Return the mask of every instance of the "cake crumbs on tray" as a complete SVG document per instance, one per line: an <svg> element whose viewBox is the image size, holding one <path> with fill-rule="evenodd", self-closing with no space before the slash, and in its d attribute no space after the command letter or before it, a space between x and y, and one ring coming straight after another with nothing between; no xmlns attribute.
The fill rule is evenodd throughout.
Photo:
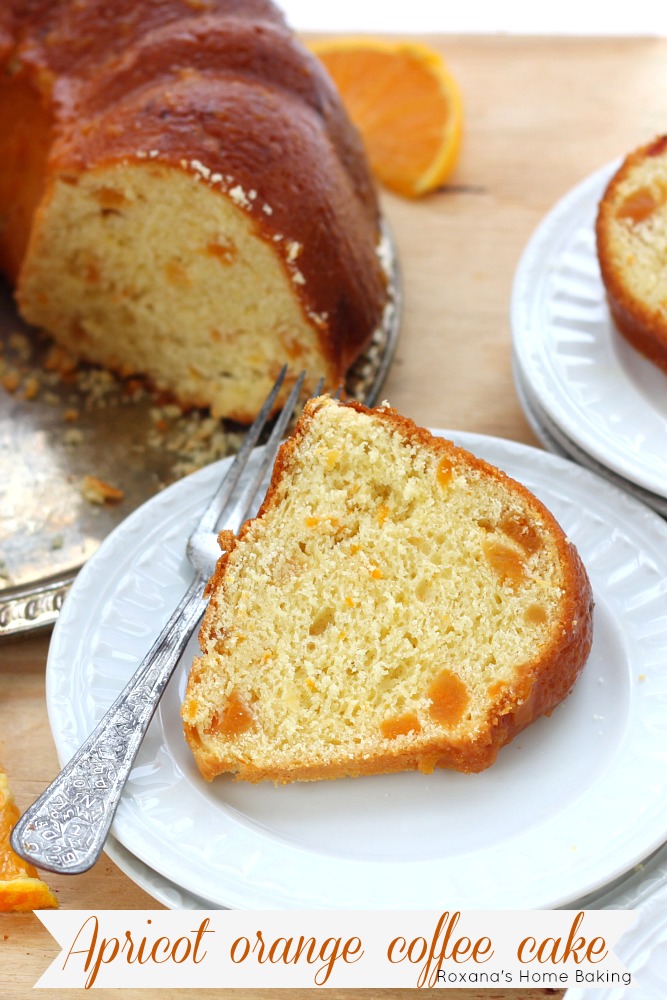
<svg viewBox="0 0 667 1000"><path fill-rule="evenodd" d="M146 439L147 447L165 449L175 458L172 467L173 478L181 478L238 450L244 437L243 433L230 431L218 420L205 411L194 410L184 413L174 404L151 408L152 427ZM168 485L162 482L161 487Z"/></svg>
<svg viewBox="0 0 667 1000"><path fill-rule="evenodd" d="M20 356L23 360L27 361L30 357L32 351L30 341L26 334L20 331L12 331L9 336L8 341L8 345L11 350Z"/></svg>
<svg viewBox="0 0 667 1000"><path fill-rule="evenodd" d="M81 489L82 496L89 502L96 505L102 505L108 503L119 503L124 497L124 491L113 486L93 475L85 475L82 480Z"/></svg>
<svg viewBox="0 0 667 1000"><path fill-rule="evenodd" d="M84 439L83 433L80 429L72 428L64 431L62 438L63 444L67 447L77 447L82 443Z"/></svg>
<svg viewBox="0 0 667 1000"><path fill-rule="evenodd" d="M38 379L32 375L26 378L23 384L23 399L30 400L37 398L40 389L40 385Z"/></svg>

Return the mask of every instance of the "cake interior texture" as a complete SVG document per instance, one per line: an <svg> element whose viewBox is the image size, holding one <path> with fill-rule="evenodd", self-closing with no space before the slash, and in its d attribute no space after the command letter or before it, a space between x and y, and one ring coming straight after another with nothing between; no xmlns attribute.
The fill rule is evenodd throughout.
<svg viewBox="0 0 667 1000"><path fill-rule="evenodd" d="M280 455L261 515L246 524L238 541L224 534L220 540L227 549L209 586L211 599L201 632L202 656L194 662L182 711L186 736L205 778L228 770L247 780L287 781L443 766L474 772L491 765L502 743L567 695L590 649L591 601L587 578L575 551L541 503L498 471L393 414L320 400L309 404L295 436Z"/></svg>
<svg viewBox="0 0 667 1000"><path fill-rule="evenodd" d="M322 370L320 345L293 292L289 275L270 245L258 236L250 217L225 197L212 198L207 186L194 184L190 175L169 165L119 163L54 183L49 209L33 243L32 254L19 291L24 315L32 324L59 332L59 342L76 355L84 354L122 373L151 372L156 383L173 389L184 404L211 405L213 414L256 412L286 361L314 373Z"/></svg>

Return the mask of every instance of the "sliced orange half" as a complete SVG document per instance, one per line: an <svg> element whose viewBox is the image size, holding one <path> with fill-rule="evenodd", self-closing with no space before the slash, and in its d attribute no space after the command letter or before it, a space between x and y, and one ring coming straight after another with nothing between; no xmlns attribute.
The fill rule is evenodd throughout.
<svg viewBox="0 0 667 1000"><path fill-rule="evenodd" d="M19 811L9 786L6 774L0 770L0 912L11 912L58 907L58 901L54 894L39 877L36 869L17 856L10 846L10 834L20 815Z"/></svg>
<svg viewBox="0 0 667 1000"><path fill-rule="evenodd" d="M362 136L373 173L386 187L408 197L417 197L438 188L449 178L458 160L462 137L463 109L459 88L440 54L424 44L361 37L325 40L311 43L311 49L323 63L336 85L349 114Z"/></svg>

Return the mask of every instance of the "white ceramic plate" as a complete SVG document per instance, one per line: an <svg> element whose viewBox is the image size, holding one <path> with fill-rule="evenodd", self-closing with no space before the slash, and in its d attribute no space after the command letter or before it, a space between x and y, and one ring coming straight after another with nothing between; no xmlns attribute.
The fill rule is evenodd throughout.
<svg viewBox="0 0 667 1000"><path fill-rule="evenodd" d="M533 393L530 386L522 374L519 366L513 358L514 380L515 388L525 414L534 432L542 444L553 453L572 460L601 476L619 488L631 494L636 499L649 506L663 517L667 517L667 498L650 492L618 475L606 466L598 462L563 433L560 427L552 421L541 405L540 400Z"/></svg>
<svg viewBox="0 0 667 1000"><path fill-rule="evenodd" d="M645 489L667 498L667 376L639 354L618 333L612 321L598 267L594 229L598 203L607 182L618 163L600 170L575 188L552 209L530 239L518 266L513 287L511 318L514 351L522 373L544 410L569 438L599 462Z"/></svg>
<svg viewBox="0 0 667 1000"><path fill-rule="evenodd" d="M170 909L202 910L216 908L207 901L193 895L175 884L137 858L110 835L106 841L104 851L120 870L149 895Z"/></svg>
<svg viewBox="0 0 667 1000"><path fill-rule="evenodd" d="M634 867L606 886L602 891L583 896L574 901L570 900L565 904L567 909L635 909L651 894L667 886L667 845L663 845L650 858ZM121 871L149 895L171 909L190 909L194 910L224 908L187 892L144 863L116 841L113 836L109 836L105 845L105 852Z"/></svg>
<svg viewBox="0 0 667 1000"><path fill-rule="evenodd" d="M235 782L223 777L207 785L199 776L182 735L179 712L194 640L168 688L140 752L116 816L112 835L136 858L190 895L216 905L249 908L385 908L398 909L555 907L604 887L667 840L667 770L664 766L667 686L667 527L655 514L583 469L544 452L492 438L456 432L448 436L522 480L546 501L581 551L591 577L597 601L594 649L573 694L547 719L540 720L503 751L494 767L478 776L440 771L428 777L413 773L276 787ZM190 580L184 553L185 539L225 466L221 462L180 481L139 509L113 532L78 577L53 633L47 669L47 698L52 729L61 760L68 759L108 707L153 640Z"/></svg>
<svg viewBox="0 0 667 1000"><path fill-rule="evenodd" d="M663 887L643 901L636 909L637 921L629 931L624 934L613 950L633 977L632 985L612 983L603 988L581 986L567 991L565 1000L664 1000L667 986L667 887Z"/></svg>

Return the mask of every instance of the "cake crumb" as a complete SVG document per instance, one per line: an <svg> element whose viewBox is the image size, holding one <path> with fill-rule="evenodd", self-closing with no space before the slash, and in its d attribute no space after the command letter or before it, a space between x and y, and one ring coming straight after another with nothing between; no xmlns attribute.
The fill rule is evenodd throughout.
<svg viewBox="0 0 667 1000"><path fill-rule="evenodd" d="M20 385L20 377L17 371L12 369L5 373L2 378L2 383L5 389L10 393L15 393Z"/></svg>
<svg viewBox="0 0 667 1000"><path fill-rule="evenodd" d="M233 202L240 207L246 208L250 208L250 202L248 197L242 187L238 184L230 189L228 193Z"/></svg>
<svg viewBox="0 0 667 1000"><path fill-rule="evenodd" d="M81 430L77 429L68 429L63 435L62 441L66 447L75 447L79 445L83 442L83 434Z"/></svg>
<svg viewBox="0 0 667 1000"><path fill-rule="evenodd" d="M287 258L288 262L293 262L297 259L301 252L303 248L299 242L295 241L291 241L291 242L287 244Z"/></svg>
<svg viewBox="0 0 667 1000"><path fill-rule="evenodd" d="M23 389L23 398L27 400L35 399L38 395L40 386L38 380L35 376L29 376L25 381Z"/></svg>
<svg viewBox="0 0 667 1000"><path fill-rule="evenodd" d="M77 369L78 364L75 358L64 349L58 345L53 345L46 358L44 365L46 371L53 372L57 372L62 376L73 373Z"/></svg>
<svg viewBox="0 0 667 1000"><path fill-rule="evenodd" d="M8 340L8 345L11 350L18 354L24 361L29 359L31 352L30 342L25 334L17 331L10 333Z"/></svg>
<svg viewBox="0 0 667 1000"><path fill-rule="evenodd" d="M207 180L211 177L211 172L209 168L199 160L194 159L190 161L190 165L191 169L195 171L199 175Z"/></svg>
<svg viewBox="0 0 667 1000"><path fill-rule="evenodd" d="M92 475L87 475L83 478L81 490L83 497L89 502L93 504L100 505L107 503L115 503L121 501L124 497L124 491L115 487Z"/></svg>
<svg viewBox="0 0 667 1000"><path fill-rule="evenodd" d="M32 344L22 333L8 335L0 344L0 389L56 410L62 423L59 440L61 446L72 450L95 439L98 422L87 423L87 415L146 400L150 403L150 424L141 441L133 441L129 447L136 453L167 452L172 456L167 469L155 475L158 489L238 450L244 435L229 427L209 411L183 408L161 389L152 385L144 377L131 374L125 377L109 370L86 365L57 344L43 344L43 353L39 358L25 357L27 348ZM92 509L88 513L93 516L99 511ZM10 346L13 354L7 357Z"/></svg>

